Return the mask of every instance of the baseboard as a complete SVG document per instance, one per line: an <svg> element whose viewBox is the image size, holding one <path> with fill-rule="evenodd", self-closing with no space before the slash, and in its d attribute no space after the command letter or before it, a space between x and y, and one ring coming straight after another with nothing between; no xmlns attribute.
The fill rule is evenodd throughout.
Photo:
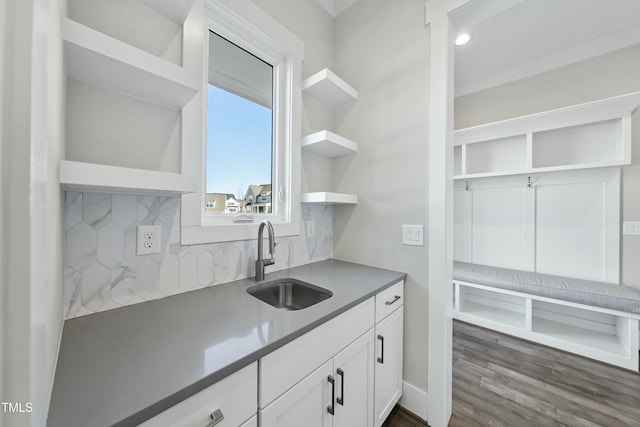
<svg viewBox="0 0 640 427"><path fill-rule="evenodd" d="M425 421L427 420L427 393L424 391L408 383L403 381L403 393L399 402L399 405L411 412Z"/></svg>

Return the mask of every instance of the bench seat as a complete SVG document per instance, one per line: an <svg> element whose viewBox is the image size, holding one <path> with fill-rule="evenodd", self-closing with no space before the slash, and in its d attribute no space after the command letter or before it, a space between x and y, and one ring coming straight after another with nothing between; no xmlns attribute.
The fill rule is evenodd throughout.
<svg viewBox="0 0 640 427"><path fill-rule="evenodd" d="M453 280L472 283L561 300L628 313L640 315L640 291L626 286L586 280L501 268L461 262L454 262Z"/></svg>

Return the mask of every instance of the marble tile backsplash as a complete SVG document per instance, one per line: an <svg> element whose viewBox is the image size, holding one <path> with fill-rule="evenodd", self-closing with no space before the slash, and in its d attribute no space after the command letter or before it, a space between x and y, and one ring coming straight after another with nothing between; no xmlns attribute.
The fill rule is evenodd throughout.
<svg viewBox="0 0 640 427"><path fill-rule="evenodd" d="M77 317L253 276L258 239L222 243L182 246L180 242L180 197L143 196L79 192L67 192L65 211L65 275L64 280L65 318ZM305 226L301 227L302 235L289 237L276 237L276 265L268 267L268 271L280 270L330 258L332 254L333 207L329 205L302 205L302 221L315 220L315 236L308 239ZM140 256L136 255L137 228L139 224L161 224L161 254Z"/></svg>

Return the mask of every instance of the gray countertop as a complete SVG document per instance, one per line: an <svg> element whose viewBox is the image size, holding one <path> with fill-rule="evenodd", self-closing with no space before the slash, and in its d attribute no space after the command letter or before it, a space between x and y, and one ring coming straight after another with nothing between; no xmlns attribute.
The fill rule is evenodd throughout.
<svg viewBox="0 0 640 427"><path fill-rule="evenodd" d="M211 385L406 277L404 273L335 260L329 260L267 274L265 281L287 277L299 279L333 291L333 297L305 309L296 311L279 310L247 294L245 289L257 283L250 278L66 321L63 332L48 420L48 426L81 427L116 425L136 425Z"/></svg>

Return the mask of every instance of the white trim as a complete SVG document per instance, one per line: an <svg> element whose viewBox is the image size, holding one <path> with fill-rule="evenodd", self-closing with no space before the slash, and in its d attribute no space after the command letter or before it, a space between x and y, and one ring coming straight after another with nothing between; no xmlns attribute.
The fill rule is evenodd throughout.
<svg viewBox="0 0 640 427"><path fill-rule="evenodd" d="M428 402L429 424L433 427L447 427L451 414L452 378L452 314L453 288L446 285L452 281L453 251L453 71L453 31L448 14L466 4L471 0L428 0L425 9L425 22L429 29L429 107L427 121L429 125L427 163L429 172L428 191L428 295L427 301L428 315L428 380L427 391L431 397Z"/></svg>
<svg viewBox="0 0 640 427"><path fill-rule="evenodd" d="M427 413L428 397L426 392L403 380L403 393L399 403L401 406L419 417L423 420L427 420Z"/></svg>

